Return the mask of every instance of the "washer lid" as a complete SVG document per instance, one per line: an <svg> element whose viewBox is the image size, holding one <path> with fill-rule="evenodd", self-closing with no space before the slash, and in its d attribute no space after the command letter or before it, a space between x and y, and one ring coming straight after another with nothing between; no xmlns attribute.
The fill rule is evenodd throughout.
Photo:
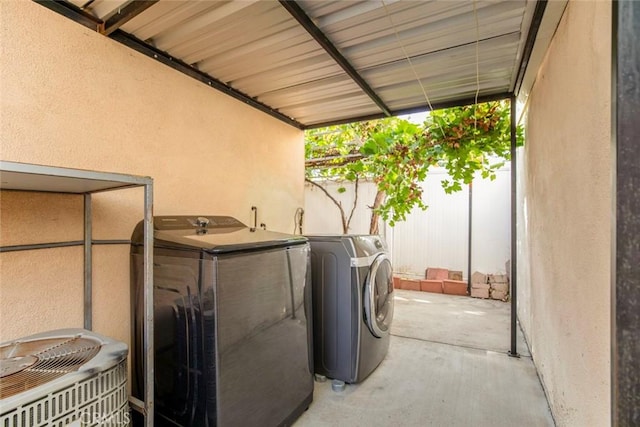
<svg viewBox="0 0 640 427"><path fill-rule="evenodd" d="M286 234L258 229L250 228L233 217L225 216L201 215L193 215L189 216L160 216L154 217L154 235L156 247L162 247L201 250L216 254L282 247L306 243L307 239L303 236ZM142 243L142 232L137 232L141 226L140 222L132 239L133 243Z"/></svg>

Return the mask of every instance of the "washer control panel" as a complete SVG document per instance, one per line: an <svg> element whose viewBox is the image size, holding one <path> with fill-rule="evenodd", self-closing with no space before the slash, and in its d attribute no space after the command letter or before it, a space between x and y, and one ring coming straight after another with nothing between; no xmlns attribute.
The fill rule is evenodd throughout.
<svg viewBox="0 0 640 427"><path fill-rule="evenodd" d="M199 229L203 229L241 227L245 227L247 226L231 216L222 216L204 215L202 216L158 216L154 217L154 228L157 230L178 230Z"/></svg>

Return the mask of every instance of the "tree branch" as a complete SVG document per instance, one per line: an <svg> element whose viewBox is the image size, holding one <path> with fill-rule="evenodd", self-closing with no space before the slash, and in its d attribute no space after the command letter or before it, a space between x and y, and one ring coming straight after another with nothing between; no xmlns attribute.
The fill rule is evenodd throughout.
<svg viewBox="0 0 640 427"><path fill-rule="evenodd" d="M305 178L305 181L317 187L337 206L340 211L342 224L343 228L343 234L347 234L348 230L348 227L345 216L345 213L341 204L338 200L327 191L324 187L319 184L308 178Z"/></svg>
<svg viewBox="0 0 640 427"><path fill-rule="evenodd" d="M309 159L305 161L305 168L309 168L314 169L318 168L343 166L347 164L356 162L364 158L365 156L361 154L348 154L350 155L345 155L329 156Z"/></svg>
<svg viewBox="0 0 640 427"><path fill-rule="evenodd" d="M347 230L350 226L350 224L357 206L358 196L358 190L359 180L357 176L356 175L356 179L354 183L354 192L355 192L354 196L354 200L353 204L349 217L347 221Z"/></svg>

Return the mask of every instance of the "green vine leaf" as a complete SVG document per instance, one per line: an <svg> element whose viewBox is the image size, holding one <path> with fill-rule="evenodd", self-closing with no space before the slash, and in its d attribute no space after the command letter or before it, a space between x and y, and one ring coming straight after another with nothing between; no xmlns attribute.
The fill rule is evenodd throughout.
<svg viewBox="0 0 640 427"><path fill-rule="evenodd" d="M414 208L427 209L420 184L426 178L429 167L436 165L446 168L451 180L442 180L442 187L447 194L462 190L463 186L469 184L478 176L495 180L497 171L510 159L510 109L507 101L499 101L432 111L421 126L398 118L390 118L310 130L305 135L306 180L327 179L346 182L356 182L363 179L371 180L376 184L378 192L372 206L372 225L377 224L376 218L380 216L392 226L405 218ZM524 142L523 128L519 125L516 129L516 145L521 146ZM341 186L337 192L344 193L347 187ZM345 213L341 210L343 223L346 223ZM370 232L376 232L373 226Z"/></svg>

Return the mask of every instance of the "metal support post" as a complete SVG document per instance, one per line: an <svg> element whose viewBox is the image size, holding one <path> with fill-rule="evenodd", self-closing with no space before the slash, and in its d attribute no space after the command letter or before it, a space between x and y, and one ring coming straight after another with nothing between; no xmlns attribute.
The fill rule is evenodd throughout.
<svg viewBox="0 0 640 427"><path fill-rule="evenodd" d="M467 282L468 287L467 291L470 296L471 290L472 285L471 281L472 269L472 239L473 225L472 227L473 219L473 192L472 188L473 182L468 185L469 196L468 205L469 203L468 214L469 218L468 219L468 284Z"/></svg>
<svg viewBox="0 0 640 427"><path fill-rule="evenodd" d="M510 275L511 289L510 293L511 301L511 334L509 355L513 357L519 357L517 350L517 254L517 169L516 148L517 144L516 133L516 98L513 94L510 99L510 118L511 146L510 150L511 156L510 164L511 168L511 249Z"/></svg>
<svg viewBox="0 0 640 427"><path fill-rule="evenodd" d="M144 290L144 302L145 322L143 335L144 345L145 368L144 389L145 411L145 425L148 427L153 427L154 423L154 381L155 377L154 368L154 323L153 286L153 240L154 236L153 227L153 184L145 184L144 189L144 280L145 285Z"/></svg>
<svg viewBox="0 0 640 427"><path fill-rule="evenodd" d="M637 51L640 38L640 2L633 0L613 1L612 20L612 158L613 183L611 289L611 384L612 388L611 403L611 424L615 426L640 426L640 120L640 56Z"/></svg>
<svg viewBox="0 0 640 427"><path fill-rule="evenodd" d="M92 330L92 203L91 194L87 193L84 196L84 308L83 312L84 318L84 328L88 330Z"/></svg>

